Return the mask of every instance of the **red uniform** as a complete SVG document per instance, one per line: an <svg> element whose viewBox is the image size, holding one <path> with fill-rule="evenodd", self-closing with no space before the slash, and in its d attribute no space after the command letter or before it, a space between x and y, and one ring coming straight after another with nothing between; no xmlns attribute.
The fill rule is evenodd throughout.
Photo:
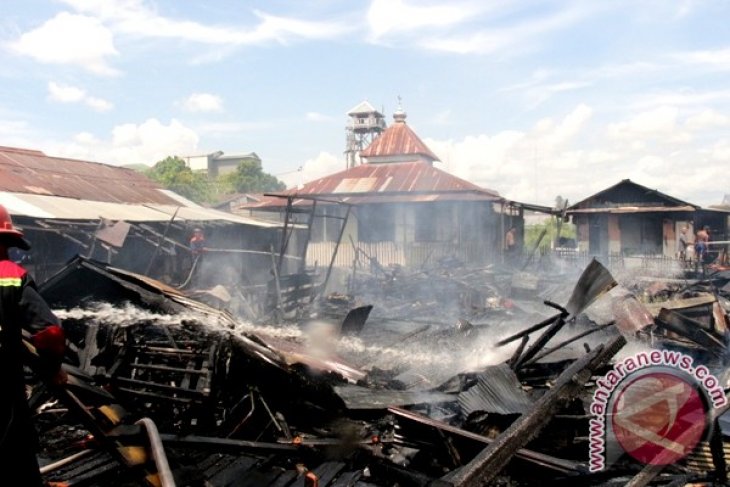
<svg viewBox="0 0 730 487"><path fill-rule="evenodd" d="M25 388L23 328L32 334L31 342L35 345L48 378L58 373L65 350L65 340L62 328L58 325L59 321L39 294L32 279L24 268L7 259L7 247L29 248L19 232L14 229L5 209L0 205L0 472L12 473L21 480L17 485L30 486L42 485L37 458L37 438L26 396Z"/></svg>

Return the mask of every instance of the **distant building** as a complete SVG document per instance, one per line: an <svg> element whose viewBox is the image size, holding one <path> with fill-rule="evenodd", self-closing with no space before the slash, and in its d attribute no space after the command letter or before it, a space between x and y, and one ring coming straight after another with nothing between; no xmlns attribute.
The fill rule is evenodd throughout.
<svg viewBox="0 0 730 487"><path fill-rule="evenodd" d="M355 245L382 265L396 264L416 267L445 258L455 258L471 264L480 264L501 259L505 232L513 225L518 229L518 245L522 242L524 205L503 199L496 191L484 188L434 167L437 157L406 123L406 113L400 108L393 116L394 122L374 139L360 154L362 163L328 176L309 182L301 187L280 193L280 197L265 197L260 202L241 205L238 210L259 216L265 211L280 215L288 205L301 214L313 206L312 200L318 200L315 213L323 218L314 218L307 258L308 263L326 264L340 236L342 244L337 252L335 264L344 267L352 266ZM342 228L342 218L349 214L346 227Z"/></svg>
<svg viewBox="0 0 730 487"><path fill-rule="evenodd" d="M704 209L699 206L676 198L626 179L583 200L569 207L567 213L576 225L579 248L593 255L607 257L611 255L630 256L676 256L678 252L677 246L679 231L685 224L690 228L693 235L695 230L706 225L710 226L713 240L727 240L729 210L715 209Z"/></svg>
<svg viewBox="0 0 730 487"><path fill-rule="evenodd" d="M347 168L351 168L361 163L360 152L371 144L374 139L386 129L386 124L384 115L373 107L368 101L364 101L349 110L347 114L350 118L349 122L346 128L346 146L345 153Z"/></svg>
<svg viewBox="0 0 730 487"><path fill-rule="evenodd" d="M239 164L246 161L255 161L260 167L261 161L258 155L254 152L247 154L224 155L223 151L218 151L208 154L194 155L182 157L188 167L195 172L204 172L210 177L215 177L235 171Z"/></svg>
<svg viewBox="0 0 730 487"><path fill-rule="evenodd" d="M180 282L190 270L184 261L190 257L188 241L194 227L204 228L210 246L222 249L248 249L266 252L279 241L280 224L202 207L161 186L135 170L94 162L48 156L40 151L0 146L0 204L5 206L31 243L32 249L24 258L28 260L36 278L40 282L64 266L75 254L104 261L120 268L149 275L170 282ZM211 266L224 260L226 268L251 277L254 265L265 277L270 267L268 255L217 252L208 259Z"/></svg>

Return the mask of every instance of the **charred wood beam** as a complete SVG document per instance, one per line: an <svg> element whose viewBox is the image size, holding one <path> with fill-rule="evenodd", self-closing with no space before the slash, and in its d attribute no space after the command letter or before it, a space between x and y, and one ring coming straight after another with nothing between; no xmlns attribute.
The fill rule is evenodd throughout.
<svg viewBox="0 0 730 487"><path fill-rule="evenodd" d="M191 405L195 403L193 399L187 398L177 397L173 397L169 395L160 394L144 391L140 391L135 389L122 387L118 387L117 390L126 394L138 396L155 400L160 401L172 402Z"/></svg>
<svg viewBox="0 0 730 487"><path fill-rule="evenodd" d="M531 412L520 417L479 454L463 468L449 474L444 478L458 487L474 487L486 484L499 474L517 452L521 448L538 435L554 416L560 406L566 404L584 390L584 385L590 378L595 370L606 363L625 345L626 339L620 335L604 346L600 345L589 354L576 361L560 374L553 389L541 396L535 404Z"/></svg>
<svg viewBox="0 0 730 487"><path fill-rule="evenodd" d="M175 393L203 397L207 396L205 392L190 389L151 382L121 377L115 377L114 380L119 383L153 389Z"/></svg>
<svg viewBox="0 0 730 487"><path fill-rule="evenodd" d="M162 371L185 374L191 374L206 375L210 373L208 370L202 370L189 368L173 367L161 365L147 364L142 364L138 363L136 364L130 364L129 367L136 369L144 369Z"/></svg>
<svg viewBox="0 0 730 487"><path fill-rule="evenodd" d="M189 251L189 247L176 241L157 231L153 228L148 225L144 224L136 224L132 223L130 226L138 231L137 236L143 238L155 246L159 243L148 239L144 235L144 233L148 233L159 239L161 239L157 241L161 242L163 241L171 244L175 246Z"/></svg>
<svg viewBox="0 0 730 487"><path fill-rule="evenodd" d="M667 309L662 309L659 314L656 321L657 325L690 340L716 354L719 355L726 351L726 346L720 339L703 329L703 324L693 319L683 315L675 311Z"/></svg>
<svg viewBox="0 0 730 487"><path fill-rule="evenodd" d="M517 370L527 364L539 351L543 349L548 342L560 331L565 324L565 320L561 314L548 328L542 335L535 340L520 358L516 362L513 370Z"/></svg>
<svg viewBox="0 0 730 487"><path fill-rule="evenodd" d="M557 319L564 315L561 313L552 316L534 325L515 334L505 338L497 342L495 346L502 346L524 337L535 331L542 329L551 324Z"/></svg>
<svg viewBox="0 0 730 487"><path fill-rule="evenodd" d="M588 330L563 341L556 345L543 351L531 359L524 362L522 365L529 365L560 349L573 342L597 332L613 326L615 324L611 322L606 324L595 327Z"/></svg>
<svg viewBox="0 0 730 487"><path fill-rule="evenodd" d="M54 228L50 225L49 225L44 222L36 221L40 228L35 228L36 231L45 231L55 233L60 236L75 243L85 249L89 249L89 245L76 238L75 238L68 234L69 230L70 229ZM76 232L86 234L86 230L74 229Z"/></svg>
<svg viewBox="0 0 730 487"><path fill-rule="evenodd" d="M507 363L512 370L514 370L519 362L520 356L522 355L523 351L529 340L529 336L523 336L520 344L511 357Z"/></svg>
<svg viewBox="0 0 730 487"><path fill-rule="evenodd" d="M490 445L495 441L491 438L468 431L408 410L396 407L389 407L388 411L400 417L431 427L449 434L450 435L472 440L481 444ZM569 460L562 459L524 448L519 448L515 454L515 456L541 466L563 473L584 473L588 471L587 468L576 462Z"/></svg>

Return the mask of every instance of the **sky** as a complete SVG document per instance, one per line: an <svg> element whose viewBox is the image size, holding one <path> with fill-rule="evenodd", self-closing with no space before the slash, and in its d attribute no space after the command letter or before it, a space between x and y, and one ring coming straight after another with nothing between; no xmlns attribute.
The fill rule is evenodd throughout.
<svg viewBox="0 0 730 487"><path fill-rule="evenodd" d="M615 0L609 1L489 0L206 0L3 0L0 4L0 145L41 150L49 155L120 165L152 164L170 155L185 156L222 151L226 154L258 153L265 171L294 186L343 169L347 112L365 99L385 113L389 124L400 101L409 125L440 158L435 166L517 201L552 206L558 195L573 203L626 179L702 206L719 204L730 191L730 0Z"/></svg>

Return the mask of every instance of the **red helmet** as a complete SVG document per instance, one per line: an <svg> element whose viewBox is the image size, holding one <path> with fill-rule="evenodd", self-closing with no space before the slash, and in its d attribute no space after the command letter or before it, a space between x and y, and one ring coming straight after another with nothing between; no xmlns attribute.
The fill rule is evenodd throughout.
<svg viewBox="0 0 730 487"><path fill-rule="evenodd" d="M0 243L4 243L7 247L17 247L26 250L30 250L30 245L24 238L23 233L13 226L11 217L4 206L0 205Z"/></svg>

